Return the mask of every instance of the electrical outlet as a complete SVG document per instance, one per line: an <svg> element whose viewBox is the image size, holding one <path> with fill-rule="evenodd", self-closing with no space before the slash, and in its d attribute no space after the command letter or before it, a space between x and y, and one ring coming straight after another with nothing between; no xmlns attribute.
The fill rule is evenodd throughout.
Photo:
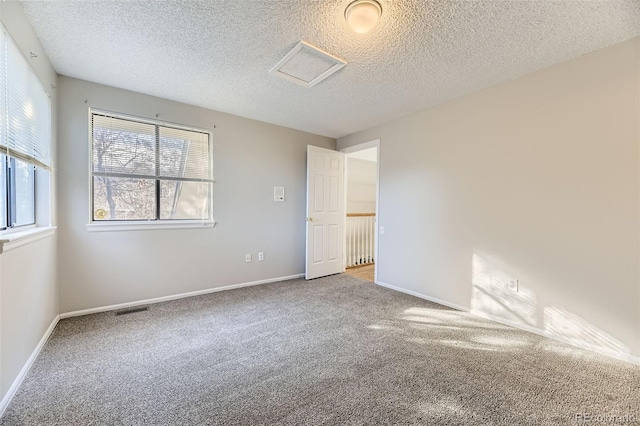
<svg viewBox="0 0 640 426"><path fill-rule="evenodd" d="M260 261L264 261L264 254L263 252L259 252L258 255L258 260Z"/></svg>
<svg viewBox="0 0 640 426"><path fill-rule="evenodd" d="M508 289L511 291L518 292L518 280L516 279L510 279L508 283Z"/></svg>
<svg viewBox="0 0 640 426"><path fill-rule="evenodd" d="M250 263L252 260L252 255L250 253L246 253L248 254L245 254L245 261L246 263Z"/></svg>
<svg viewBox="0 0 640 426"><path fill-rule="evenodd" d="M285 188L283 187L274 187L274 201L280 202L284 202L285 200Z"/></svg>

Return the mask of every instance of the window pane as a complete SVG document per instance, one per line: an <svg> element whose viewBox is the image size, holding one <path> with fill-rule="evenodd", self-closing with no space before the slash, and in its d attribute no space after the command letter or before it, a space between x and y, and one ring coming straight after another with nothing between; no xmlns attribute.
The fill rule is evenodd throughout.
<svg viewBox="0 0 640 426"><path fill-rule="evenodd" d="M7 224L6 222L7 218L7 204L6 181L7 177L6 160L6 155L0 155L0 229L6 228Z"/></svg>
<svg viewBox="0 0 640 426"><path fill-rule="evenodd" d="M163 180L160 182L161 194L161 200L160 219L179 219L186 220L190 219L205 220L209 220L209 196L212 184L207 182L187 182Z"/></svg>
<svg viewBox="0 0 640 426"><path fill-rule="evenodd" d="M118 173L149 176L155 176L155 157L156 153L155 136L155 126L144 123L138 123L133 121L98 115L93 115L93 172Z"/></svg>
<svg viewBox="0 0 640 426"><path fill-rule="evenodd" d="M151 179L119 178L94 176L93 181L94 203L94 220L154 220L156 217L155 180Z"/></svg>
<svg viewBox="0 0 640 426"><path fill-rule="evenodd" d="M201 179L210 179L209 135L205 133L164 127L160 126L159 129L160 176L165 177L181 177Z"/></svg>
<svg viewBox="0 0 640 426"><path fill-rule="evenodd" d="M35 173L33 165L14 159L13 161L14 167L12 171L13 175L13 185L15 208L15 215L13 219L14 226L21 226L35 224Z"/></svg>

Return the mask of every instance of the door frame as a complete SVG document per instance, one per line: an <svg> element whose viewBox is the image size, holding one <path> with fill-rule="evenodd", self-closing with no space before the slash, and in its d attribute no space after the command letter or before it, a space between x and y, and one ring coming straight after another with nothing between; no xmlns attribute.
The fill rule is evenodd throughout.
<svg viewBox="0 0 640 426"><path fill-rule="evenodd" d="M379 222L380 190L380 138L340 149L344 154L348 154L370 148L377 147L376 172L376 195L374 245L374 283L378 283L379 248L379 231L380 227ZM346 213L348 185L348 179L347 174L348 170L348 161L346 158L345 163L344 179L345 183L344 197L345 213L345 225L343 231L343 241L344 247L343 252L343 256L346 256ZM346 257L343 261L343 272L346 271Z"/></svg>

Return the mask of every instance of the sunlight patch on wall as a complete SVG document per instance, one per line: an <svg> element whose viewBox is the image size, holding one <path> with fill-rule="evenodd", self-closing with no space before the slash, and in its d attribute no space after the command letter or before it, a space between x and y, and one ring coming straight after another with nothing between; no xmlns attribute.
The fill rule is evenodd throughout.
<svg viewBox="0 0 640 426"><path fill-rule="evenodd" d="M508 284L513 277L487 258L474 254L472 260L472 285L471 312L480 315L489 315L505 319L513 322L535 327L537 323L537 317L536 313L537 299L535 293L520 284L517 292L510 290Z"/></svg>
<svg viewBox="0 0 640 426"><path fill-rule="evenodd" d="M589 323L579 316L557 306L544 307L544 328L545 334L551 337L585 349L592 350L603 354L615 356L621 354L630 354L629 348L621 342L608 334Z"/></svg>

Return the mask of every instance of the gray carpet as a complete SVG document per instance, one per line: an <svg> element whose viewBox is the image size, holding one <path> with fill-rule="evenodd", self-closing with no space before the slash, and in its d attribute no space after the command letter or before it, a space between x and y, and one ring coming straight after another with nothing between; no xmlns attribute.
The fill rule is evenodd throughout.
<svg viewBox="0 0 640 426"><path fill-rule="evenodd" d="M112 312L61 320L5 414L0 425L277 425L306 424L543 425L576 424L576 413L586 412L595 415L635 415L640 425L640 368L386 289L344 274L311 281L295 280L223 292L152 305L149 311L116 317Z"/></svg>

